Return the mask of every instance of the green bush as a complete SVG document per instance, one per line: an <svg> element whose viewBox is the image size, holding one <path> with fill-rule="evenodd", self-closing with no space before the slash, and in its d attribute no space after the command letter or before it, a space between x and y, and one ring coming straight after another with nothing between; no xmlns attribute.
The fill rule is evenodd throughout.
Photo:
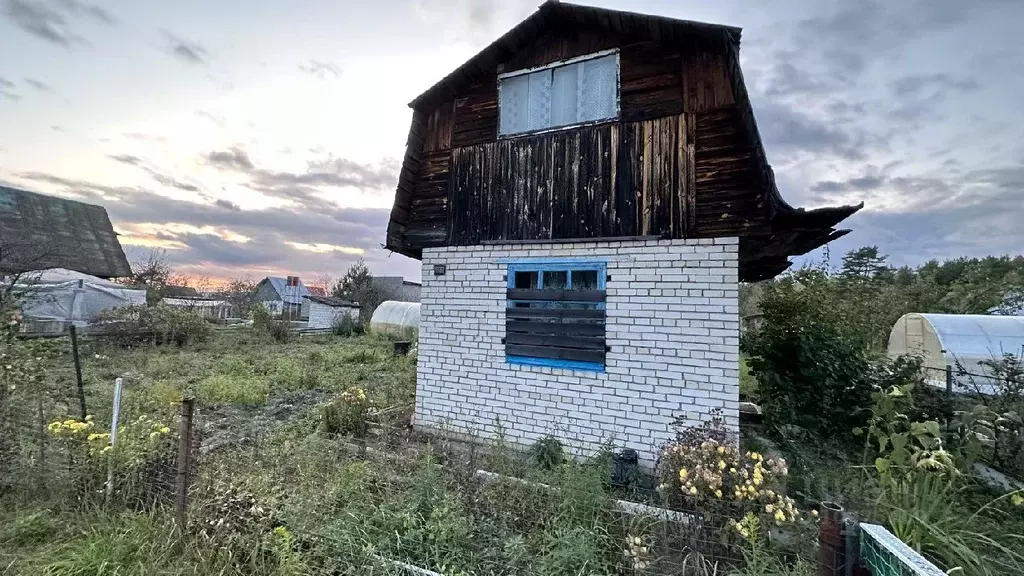
<svg viewBox="0 0 1024 576"><path fill-rule="evenodd" d="M556 438L552 436L545 436L534 443L530 449L530 454L535 464L542 470L554 470L566 460L562 443Z"/></svg>
<svg viewBox="0 0 1024 576"><path fill-rule="evenodd" d="M367 415L369 408L369 403L365 391L361 388L353 387L344 391L334 400L324 406L321 420L323 431L328 434L351 434L357 437L365 436L368 429Z"/></svg>
<svg viewBox="0 0 1024 576"><path fill-rule="evenodd" d="M341 314L335 318L332 323L331 330L333 334L346 337L363 334L364 330L363 324L359 322L358 318L348 314Z"/></svg>
<svg viewBox="0 0 1024 576"><path fill-rule="evenodd" d="M213 329L210 323L201 315L192 311L166 306L158 305L153 307L139 306L132 306L108 309L100 313L95 320L104 333L112 337L116 343L127 346L147 341L174 343L181 345L206 341L212 335Z"/></svg>
<svg viewBox="0 0 1024 576"><path fill-rule="evenodd" d="M797 281L787 279L765 289L760 304L765 319L762 327L743 341L743 349L748 355L751 372L758 380L758 393L767 424L775 426L796 425L828 438L847 438L853 428L862 426L867 418L873 391L920 379L920 362L907 358L892 361L871 354L858 334L847 330L847 325L837 316L824 291L814 286L821 280L812 275Z"/></svg>
<svg viewBox="0 0 1024 576"><path fill-rule="evenodd" d="M288 320L278 317L274 317L267 308L261 305L253 306L252 312L253 328L258 332L267 335L276 342L281 343L286 343L291 340L293 334L291 330L291 325Z"/></svg>

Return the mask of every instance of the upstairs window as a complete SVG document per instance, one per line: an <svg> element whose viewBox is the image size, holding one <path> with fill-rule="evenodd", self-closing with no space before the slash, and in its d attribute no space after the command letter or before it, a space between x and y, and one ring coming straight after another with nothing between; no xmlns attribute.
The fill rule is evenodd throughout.
<svg viewBox="0 0 1024 576"><path fill-rule="evenodd" d="M499 75L500 135L509 135L614 118L618 116L618 53L591 55L559 64L536 69L518 71Z"/></svg>
<svg viewBox="0 0 1024 576"><path fill-rule="evenodd" d="M505 347L506 359L509 363L537 365L572 369L602 371L605 363L605 300L606 268L603 262L548 262L544 263L514 263L509 265L508 276Z"/></svg>

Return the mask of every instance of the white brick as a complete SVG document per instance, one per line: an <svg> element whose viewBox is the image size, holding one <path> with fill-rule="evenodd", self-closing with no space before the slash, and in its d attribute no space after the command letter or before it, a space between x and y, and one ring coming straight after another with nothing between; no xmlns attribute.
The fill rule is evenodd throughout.
<svg viewBox="0 0 1024 576"><path fill-rule="evenodd" d="M528 443L546 434L557 434L575 454L592 454L605 439L614 437L618 445L637 449L645 463L652 463L660 446L673 437L669 425L677 415L696 422L706 420L713 408L724 408L728 427L737 428L738 360L738 239L628 241L427 248L423 255L423 280L415 425L425 428L442 427L457 433L492 438L496 435L495 418L499 418L509 440ZM543 257L604 259L608 268L606 342L610 348L604 373L506 364L503 347L507 262ZM444 276L433 276L432 265L444 263L449 269Z"/></svg>

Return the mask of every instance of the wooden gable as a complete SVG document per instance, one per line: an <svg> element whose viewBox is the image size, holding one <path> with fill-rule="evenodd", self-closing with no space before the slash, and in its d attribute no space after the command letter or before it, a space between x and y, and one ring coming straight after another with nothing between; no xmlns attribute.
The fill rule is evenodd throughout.
<svg viewBox="0 0 1024 576"><path fill-rule="evenodd" d="M781 199L763 149L738 64L740 29L550 2L411 103L414 115L387 237L387 248L417 258L424 247L502 242L646 236L670 238L740 236L740 277L749 281L773 276L789 266L788 256L801 254L845 233L832 227L860 207L854 206L808 212L793 209ZM541 66L609 49L618 51L619 115L612 120L537 133L499 137L498 76L505 72Z"/></svg>

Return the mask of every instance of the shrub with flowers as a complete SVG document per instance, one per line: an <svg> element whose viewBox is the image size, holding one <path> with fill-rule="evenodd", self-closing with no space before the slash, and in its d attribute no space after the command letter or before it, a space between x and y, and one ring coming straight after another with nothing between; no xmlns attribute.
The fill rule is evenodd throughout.
<svg viewBox="0 0 1024 576"><path fill-rule="evenodd" d="M793 500L780 491L788 472L786 461L782 458L766 458L758 452L741 452L736 441L726 430L720 418L716 418L698 427L684 430L677 435L677 440L664 446L659 459L659 491L664 501L672 508L701 512L712 521L733 527L737 534L747 540L753 527L761 525L778 525L799 521L801 516Z"/></svg>
<svg viewBox="0 0 1024 576"><path fill-rule="evenodd" d="M78 478L77 484L87 492L98 493L107 480L107 475L111 473L115 492L125 496L131 493L132 497L149 499L161 493L169 494L173 485L175 441L168 426L145 415L119 426L116 444L111 446L111 433L98 429L94 417L90 415L82 420L71 418L52 422L46 427L50 435L61 442L67 450L69 474Z"/></svg>
<svg viewBox="0 0 1024 576"><path fill-rule="evenodd" d="M322 423L324 431L329 434L351 434L357 437L361 437L365 435L368 429L367 419L370 403L364 390L359 387L350 387L323 408Z"/></svg>

